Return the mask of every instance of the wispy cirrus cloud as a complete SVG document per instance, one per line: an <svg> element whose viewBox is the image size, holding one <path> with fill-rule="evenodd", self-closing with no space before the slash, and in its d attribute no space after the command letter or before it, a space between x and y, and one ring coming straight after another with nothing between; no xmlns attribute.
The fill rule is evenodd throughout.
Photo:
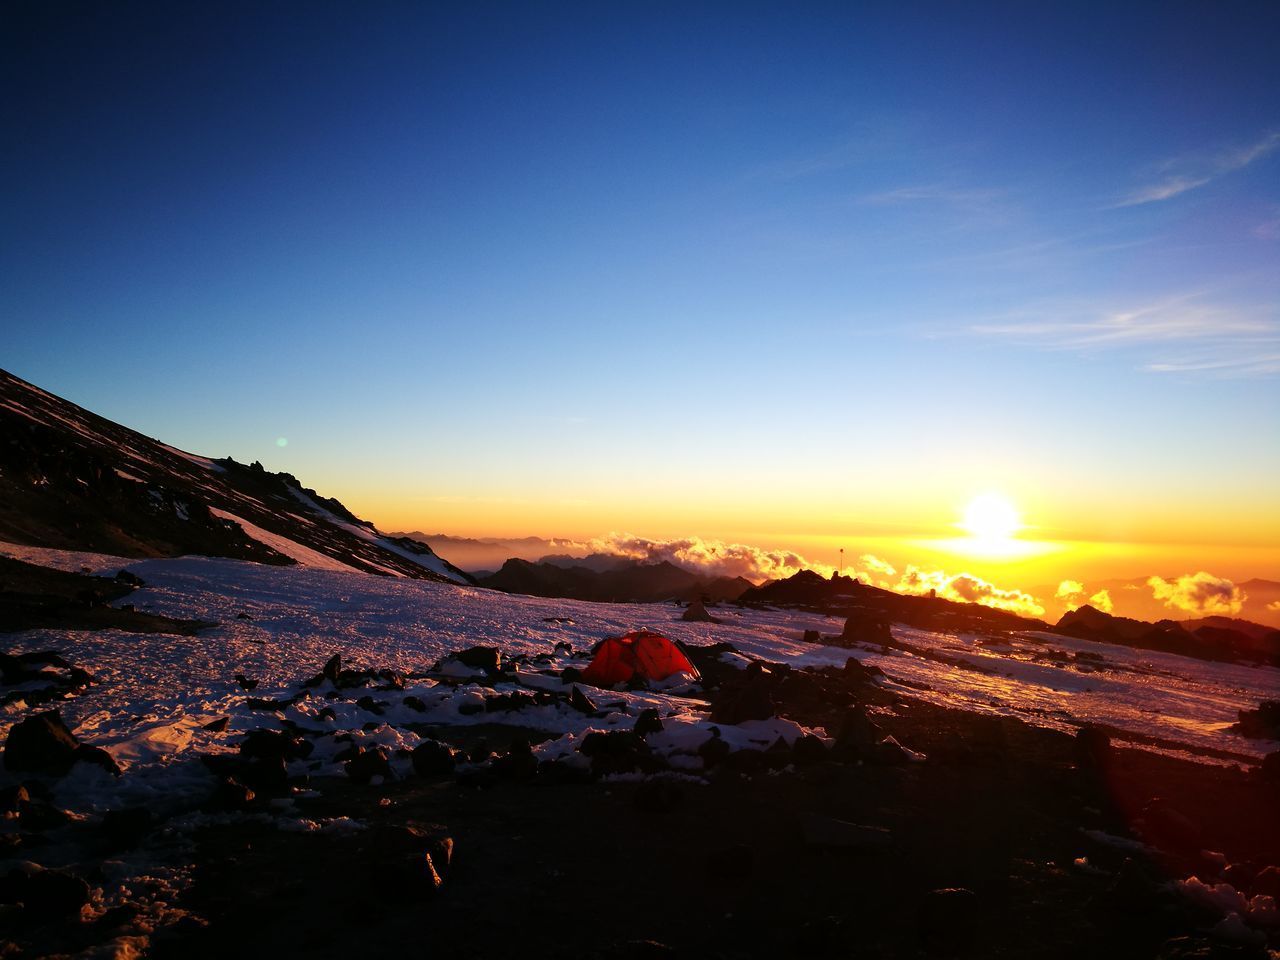
<svg viewBox="0 0 1280 960"><path fill-rule="evenodd" d="M1047 349L1103 350L1108 349L1145 349L1154 354L1140 363L1143 370L1166 373L1197 373L1220 376L1259 376L1280 373L1280 314L1275 306L1225 306L1204 301L1204 294L1188 294L1120 310L1078 305L1044 306L999 320L975 324L970 329L974 333Z"/></svg>
<svg viewBox="0 0 1280 960"><path fill-rule="evenodd" d="M1202 186L1226 174L1242 169L1280 149L1280 131L1272 131L1253 143L1221 149L1212 153L1174 158L1161 165L1159 177L1137 188L1112 205L1116 208L1134 206L1167 200Z"/></svg>
<svg viewBox="0 0 1280 960"><path fill-rule="evenodd" d="M867 194L859 198L860 203L872 206L891 206L918 203L939 203L966 209L986 209L1002 202L1006 196L1006 191L992 188L971 188L955 187L938 184L925 184L901 187Z"/></svg>

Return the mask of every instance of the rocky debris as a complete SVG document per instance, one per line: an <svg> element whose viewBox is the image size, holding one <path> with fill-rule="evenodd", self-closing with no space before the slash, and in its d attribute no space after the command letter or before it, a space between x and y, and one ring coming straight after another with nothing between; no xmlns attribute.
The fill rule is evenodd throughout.
<svg viewBox="0 0 1280 960"><path fill-rule="evenodd" d="M234 777L226 776L219 780L210 797L208 804L209 808L216 811L239 811L248 808L255 799L255 792L249 787Z"/></svg>
<svg viewBox="0 0 1280 960"><path fill-rule="evenodd" d="M801 834L805 843L811 846L859 852L875 852L887 849L892 845L892 834L885 828L857 824L808 812L801 817Z"/></svg>
<svg viewBox="0 0 1280 960"><path fill-rule="evenodd" d="M431 837L427 831L412 825L398 825L380 828L367 855L370 883L384 898L399 902L411 901L437 893L444 886L453 866L455 846L452 838L447 836Z"/></svg>
<svg viewBox="0 0 1280 960"><path fill-rule="evenodd" d="M494 774L503 779L520 780L530 780L538 774L538 762L532 751L531 746L527 740L520 738L512 741L506 754L495 758L490 765Z"/></svg>
<svg viewBox="0 0 1280 960"><path fill-rule="evenodd" d="M713 730L713 736L699 746L697 752L706 768L711 769L724 762L729 758L752 753L757 754L761 751L749 751L745 750L734 752L726 741L720 737L718 730Z"/></svg>
<svg viewBox="0 0 1280 960"><path fill-rule="evenodd" d="M1280 740L1280 701L1268 700L1260 703L1256 710L1238 710L1238 720L1229 729L1244 737L1260 739Z"/></svg>
<svg viewBox="0 0 1280 960"><path fill-rule="evenodd" d="M594 731L585 735L578 751L591 760L591 770L594 777L637 772L652 773L664 769L665 765L651 750L644 740L633 731L625 730L603 732Z"/></svg>
<svg viewBox="0 0 1280 960"><path fill-rule="evenodd" d="M569 698L569 703L572 708L587 715L594 715L597 711L596 705L583 693L579 687L575 684L572 688Z"/></svg>
<svg viewBox="0 0 1280 960"><path fill-rule="evenodd" d="M921 940L928 953L945 953L952 954L965 952L972 946L979 930L980 900L973 891L963 888L943 888L930 891L921 902L919 914L919 928Z"/></svg>
<svg viewBox="0 0 1280 960"><path fill-rule="evenodd" d="M483 670L490 674L501 673L503 660L501 651L497 647L475 646L460 651L456 651L443 658L433 667L433 671L445 671L450 662L456 663L473 670Z"/></svg>
<svg viewBox="0 0 1280 960"><path fill-rule="evenodd" d="M259 681L255 679L251 679L240 673L236 673L233 678L244 690L249 691L254 689L258 686Z"/></svg>
<svg viewBox="0 0 1280 960"><path fill-rule="evenodd" d="M644 708L637 717L633 729L638 736L645 737L652 733L660 732L664 729L662 721L656 708Z"/></svg>
<svg viewBox="0 0 1280 960"><path fill-rule="evenodd" d="M390 764L390 755L385 747L379 746L368 749L356 746L355 755L345 763L345 771L352 781L361 784L369 784L376 778L381 778L381 783L395 779Z"/></svg>
<svg viewBox="0 0 1280 960"><path fill-rule="evenodd" d="M414 772L421 776L438 776L452 773L456 764L453 752L447 745L431 739L425 739L414 748L411 755Z"/></svg>
<svg viewBox="0 0 1280 960"><path fill-rule="evenodd" d="M75 917L89 901L91 892L88 883L63 869L28 869L14 868L0 883L0 902L11 904L22 903L24 917L37 922L69 919Z"/></svg>
<svg viewBox="0 0 1280 960"><path fill-rule="evenodd" d="M761 662L753 662L736 677L724 683L712 699L710 717L712 722L734 725L750 720L762 720L774 716L776 709L774 693L781 674L767 669Z"/></svg>
<svg viewBox="0 0 1280 960"><path fill-rule="evenodd" d="M115 574L113 578L116 582L130 587L136 589L145 586L145 582L142 578L131 572L125 569L122 569Z"/></svg>
<svg viewBox="0 0 1280 960"><path fill-rule="evenodd" d="M259 759L280 759L286 761L304 759L310 756L314 749L314 745L304 738L287 732L267 729L257 729L248 733L241 743L239 751L241 757L248 760Z"/></svg>
<svg viewBox="0 0 1280 960"><path fill-rule="evenodd" d="M10 730L4 749L5 767L10 770L49 773L59 775L66 773L75 762L86 762L99 766L116 777L122 773L111 755L101 748L80 743L65 725L58 710L52 710L30 716L16 724Z"/></svg>
<svg viewBox="0 0 1280 960"><path fill-rule="evenodd" d="M69 664L57 651L49 650L13 654L0 652L0 687L19 687L23 689L0 692L0 704L21 701L32 706L67 698L81 692L95 681L87 671Z"/></svg>
<svg viewBox="0 0 1280 960"><path fill-rule="evenodd" d="M867 612L852 612L847 618L839 638L833 642L836 646L850 646L856 644L866 644L882 646L890 645L894 642L889 624L886 620Z"/></svg>
<svg viewBox="0 0 1280 960"><path fill-rule="evenodd" d="M806 766L822 762L828 759L828 750L826 745L818 736L807 734L796 739L790 748L791 757L797 765Z"/></svg>

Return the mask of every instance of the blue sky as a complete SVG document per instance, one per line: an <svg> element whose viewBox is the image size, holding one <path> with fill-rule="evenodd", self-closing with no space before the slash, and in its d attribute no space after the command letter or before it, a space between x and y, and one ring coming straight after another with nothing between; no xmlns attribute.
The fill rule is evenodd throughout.
<svg viewBox="0 0 1280 960"><path fill-rule="evenodd" d="M998 485L1060 536L1156 536L1167 513L1245 540L1278 532L1241 523L1240 503L1279 517L1280 439L1280 7L1150 3L1109 10L1071 4L675 5L247 5L5 8L3 202L0 208L0 365L108 416L186 448L287 469L384 523L465 533L526 521L509 533L773 531L831 526L838 532L931 525L973 490Z"/></svg>

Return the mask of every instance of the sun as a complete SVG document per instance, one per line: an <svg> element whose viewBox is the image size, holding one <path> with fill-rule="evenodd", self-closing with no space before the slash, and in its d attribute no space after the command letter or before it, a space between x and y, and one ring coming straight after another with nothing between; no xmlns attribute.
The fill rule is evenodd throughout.
<svg viewBox="0 0 1280 960"><path fill-rule="evenodd" d="M973 499L965 509L961 526L975 537L985 540L1005 540L1011 538L1022 526L1017 509L1007 498L997 493L985 493Z"/></svg>

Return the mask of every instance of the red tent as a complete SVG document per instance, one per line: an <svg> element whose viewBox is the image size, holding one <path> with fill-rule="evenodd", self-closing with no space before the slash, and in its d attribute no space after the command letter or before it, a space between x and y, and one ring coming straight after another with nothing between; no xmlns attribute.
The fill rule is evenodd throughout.
<svg viewBox="0 0 1280 960"><path fill-rule="evenodd" d="M583 682L602 687L610 687L637 678L655 681L664 679L678 673L689 673L695 678L699 677L698 672L685 654L668 637L642 630L629 632L623 636L606 638L597 646L592 662L582 673Z"/></svg>

